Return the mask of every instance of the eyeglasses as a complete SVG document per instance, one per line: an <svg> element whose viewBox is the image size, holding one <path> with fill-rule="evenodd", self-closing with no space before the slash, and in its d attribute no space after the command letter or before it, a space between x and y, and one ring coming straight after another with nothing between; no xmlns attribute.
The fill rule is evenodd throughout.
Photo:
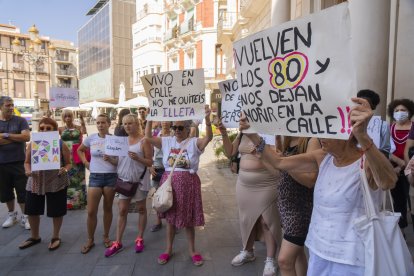
<svg viewBox="0 0 414 276"><path fill-rule="evenodd" d="M172 127L171 125L171 129L175 131L177 130L182 131L186 128L183 126L177 126L173 125Z"/></svg>
<svg viewBox="0 0 414 276"><path fill-rule="evenodd" d="M51 127L39 127L39 130L42 131L51 131L54 129Z"/></svg>

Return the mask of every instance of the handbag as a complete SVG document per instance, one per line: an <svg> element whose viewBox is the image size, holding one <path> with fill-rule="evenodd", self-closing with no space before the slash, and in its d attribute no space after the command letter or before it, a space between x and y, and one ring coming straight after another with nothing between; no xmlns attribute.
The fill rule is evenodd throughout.
<svg viewBox="0 0 414 276"><path fill-rule="evenodd" d="M404 238L399 227L398 223L401 213L395 213L392 207L392 211L385 211L385 200L383 200L383 210L379 212L376 211L368 183L365 170L361 164L360 172L362 183L361 188L365 204L366 214L354 220L354 228L364 245L365 249L365 276L385 276L414 275L414 266L412 258ZM391 207L393 206L391 194L389 190L385 191L391 200Z"/></svg>
<svg viewBox="0 0 414 276"><path fill-rule="evenodd" d="M118 178L115 185L114 191L123 195L127 197L133 197L135 194L139 185L142 181L147 169L147 167L145 167L145 168L141 176L140 175L140 180L139 182L135 182L123 181L122 179Z"/></svg>
<svg viewBox="0 0 414 276"><path fill-rule="evenodd" d="M157 190L154 194L153 197L152 206L157 212L162 213L166 212L168 210L172 207L173 203L172 177L173 173L178 161L181 157L182 154L188 143L189 139L185 142L176 158L172 168L166 180Z"/></svg>
<svg viewBox="0 0 414 276"><path fill-rule="evenodd" d="M82 144L73 144L72 147L72 152L73 160L75 164L81 164L82 162L77 152L77 150L80 146ZM91 158L90 149L86 149L84 153L85 155L86 160L89 162L91 161Z"/></svg>

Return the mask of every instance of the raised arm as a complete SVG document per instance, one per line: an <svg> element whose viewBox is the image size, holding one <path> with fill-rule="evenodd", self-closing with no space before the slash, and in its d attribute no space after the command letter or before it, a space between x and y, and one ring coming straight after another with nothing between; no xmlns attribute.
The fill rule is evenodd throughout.
<svg viewBox="0 0 414 276"><path fill-rule="evenodd" d="M145 129L145 135L146 141L148 141L151 145L156 147L160 149L162 146L162 139L159 137L153 137L152 134L152 121L147 121Z"/></svg>
<svg viewBox="0 0 414 276"><path fill-rule="evenodd" d="M352 130L352 134L357 140L366 158L365 166L369 182L375 182L377 186L384 190L393 188L397 180L397 177L390 162L387 159L374 144L372 140L367 133L367 126L369 121L373 114L369 104L365 99L359 98L352 98L352 101L358 105L351 108L350 118L353 129Z"/></svg>
<svg viewBox="0 0 414 276"><path fill-rule="evenodd" d="M142 144L141 146L144 154L144 157L142 158L137 155L135 160L143 164L147 167L151 167L153 163L153 148L151 144L150 144L148 140L145 140ZM148 123L147 121L147 125L148 127Z"/></svg>
<svg viewBox="0 0 414 276"><path fill-rule="evenodd" d="M226 129L222 123L221 119L218 123L218 128L222 136L223 145L224 151L225 156L228 158L234 157L238 150L238 146L240 142L241 137L240 139L241 134L239 133L235 139L234 139L233 143L231 142Z"/></svg>
<svg viewBox="0 0 414 276"><path fill-rule="evenodd" d="M210 115L211 111L208 105L205 106L205 110L206 116L205 115L206 130L206 134L204 137L200 138L197 139L197 146L199 150L203 151L208 144L212 139L213 138L212 127L210 119Z"/></svg>

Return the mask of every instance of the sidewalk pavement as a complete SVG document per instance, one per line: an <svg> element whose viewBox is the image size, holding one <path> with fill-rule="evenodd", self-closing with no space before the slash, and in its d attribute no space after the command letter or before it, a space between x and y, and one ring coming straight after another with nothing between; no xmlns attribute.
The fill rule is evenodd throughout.
<svg viewBox="0 0 414 276"><path fill-rule="evenodd" d="M0 228L0 275L100 275L166 275L227 276L234 275L243 276L262 275L266 251L262 243L255 242L257 261L238 267L233 267L230 263L232 259L241 249L241 239L238 218L238 211L235 199L235 190L236 176L232 174L228 168L219 169L212 149L210 145L202 156L199 173L202 185L203 204L205 215L205 227L196 229L196 247L205 259L204 265L198 268L193 265L187 252L187 247L185 230L180 230L175 239L174 248L174 255L168 264L162 265L157 264L157 257L165 249L165 226L158 232L152 233L148 229L154 223L155 213L150 210L150 200L148 200L149 219L145 236L145 251L136 255L134 248L134 241L137 230L137 214L129 214L123 242L125 249L118 254L110 258L104 258L104 247L102 243L102 212L101 207L98 216L98 223L95 239L96 246L86 255L80 253L81 247L87 239L86 228L87 210L69 211L65 217L61 231L62 244L60 248L55 251L48 251L47 246L51 236L52 226L52 220L45 216L41 217L40 234L43 240L40 244L24 250L18 249L18 245L29 237L29 232L18 225L5 229ZM411 224L405 229L408 244L413 255L414 253L414 232ZM117 205L115 200L113 209L114 215L110 237L115 238L117 216ZM0 223L4 221L7 215L6 205L0 204Z"/></svg>

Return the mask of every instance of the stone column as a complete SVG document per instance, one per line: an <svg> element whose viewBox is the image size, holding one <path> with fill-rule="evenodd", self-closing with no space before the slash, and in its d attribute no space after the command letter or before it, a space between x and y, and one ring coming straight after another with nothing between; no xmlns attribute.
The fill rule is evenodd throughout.
<svg viewBox="0 0 414 276"><path fill-rule="evenodd" d="M272 0L271 3L271 9L272 7L271 14L271 26L276 26L288 21L290 21L290 11L291 1L289 0Z"/></svg>
<svg viewBox="0 0 414 276"><path fill-rule="evenodd" d="M376 92L380 95L381 101L375 112L384 118L386 113L387 91L388 67L389 43L390 19L390 0L350 0L349 8L350 10L353 57L356 70L357 82L357 89L370 89Z"/></svg>

